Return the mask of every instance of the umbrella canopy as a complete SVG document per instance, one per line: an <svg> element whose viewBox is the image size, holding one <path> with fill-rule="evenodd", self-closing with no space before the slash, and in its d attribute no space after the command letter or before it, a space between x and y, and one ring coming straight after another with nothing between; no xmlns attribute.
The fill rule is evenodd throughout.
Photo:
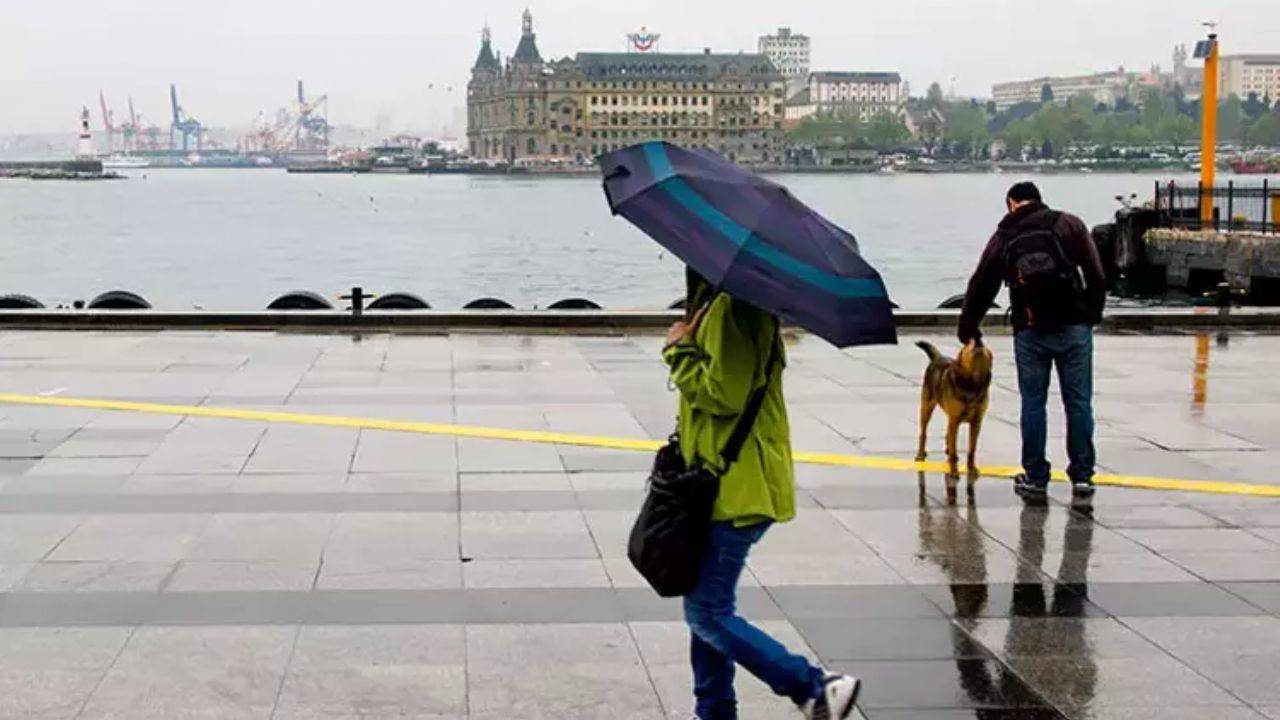
<svg viewBox="0 0 1280 720"><path fill-rule="evenodd" d="M613 212L622 215L718 287L739 298L817 334L839 347L897 342L891 304L879 273L861 257L855 238L794 198L784 187L748 172L710 151L685 149L662 142L648 142L610 153L600 158L606 196Z"/></svg>

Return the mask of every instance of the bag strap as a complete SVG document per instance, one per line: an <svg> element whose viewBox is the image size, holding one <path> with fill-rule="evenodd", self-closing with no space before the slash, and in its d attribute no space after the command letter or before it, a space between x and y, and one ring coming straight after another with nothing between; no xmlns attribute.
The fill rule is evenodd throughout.
<svg viewBox="0 0 1280 720"><path fill-rule="evenodd" d="M726 472L738 458L747 438L752 430L762 406L770 384L778 353L778 347L781 341L778 328L771 336L771 348L765 368L764 382L753 391L721 453L724 464L722 472Z"/></svg>

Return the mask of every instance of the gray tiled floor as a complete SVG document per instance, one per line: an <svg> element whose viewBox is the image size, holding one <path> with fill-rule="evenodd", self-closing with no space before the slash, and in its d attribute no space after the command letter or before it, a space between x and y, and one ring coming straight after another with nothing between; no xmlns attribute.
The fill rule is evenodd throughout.
<svg viewBox="0 0 1280 720"><path fill-rule="evenodd" d="M244 421L0 404L0 718L464 718L675 718L691 706L686 634L678 602L656 599L625 559L626 535L643 492L647 455L590 448ZM1071 508L1057 493L1049 507L1024 509L1001 480L987 479L949 499L943 477L893 471L804 465L797 468L799 518L770 532L751 557L740 599L741 610L799 652L865 676L864 714L873 718L1280 718L1273 670L1280 661L1280 500L1103 488L1093 508ZM653 337L552 335L323 336L193 332L120 334L0 333L0 392L36 393L656 438L669 432L673 406ZM1120 473L1278 484L1280 386L1256 380L1280 350L1280 337L1242 336L1212 350L1206 402L1193 397L1194 337L1105 336L1096 341L1100 465ZM837 351L807 338L790 347L787 386L796 448L833 453L912 455L922 356L905 339L902 347ZM1008 339L997 337L995 387L980 459L995 465L1016 462L1018 409ZM754 678L738 675L743 718L785 717L791 709ZM1061 411L1052 407L1051 454L1061 461ZM940 423L929 439L938 458Z"/></svg>

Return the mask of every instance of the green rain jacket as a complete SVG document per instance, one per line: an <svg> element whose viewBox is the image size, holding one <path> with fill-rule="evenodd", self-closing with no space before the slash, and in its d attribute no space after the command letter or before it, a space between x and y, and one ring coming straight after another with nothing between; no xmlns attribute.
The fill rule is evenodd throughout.
<svg viewBox="0 0 1280 720"><path fill-rule="evenodd" d="M789 424L782 389L782 377L785 360L777 318L721 292L711 301L694 338L667 347L662 354L670 369L670 379L680 392L678 426L684 460L723 472L722 450L754 389L764 381L763 375L773 343L779 348L768 390L756 421L736 463L722 476L719 494L713 510L713 521L733 521L738 527L766 520L786 522L795 516L795 496Z"/></svg>

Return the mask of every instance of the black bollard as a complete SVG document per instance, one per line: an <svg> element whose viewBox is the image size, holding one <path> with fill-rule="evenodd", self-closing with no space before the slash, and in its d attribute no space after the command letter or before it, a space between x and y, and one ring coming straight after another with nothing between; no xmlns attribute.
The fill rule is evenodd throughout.
<svg viewBox="0 0 1280 720"><path fill-rule="evenodd" d="M352 288L351 294L339 296L339 299L351 301L351 310L354 317L361 317L364 310L364 303L366 299L374 299L377 295L367 294L364 293L362 287L357 286Z"/></svg>

